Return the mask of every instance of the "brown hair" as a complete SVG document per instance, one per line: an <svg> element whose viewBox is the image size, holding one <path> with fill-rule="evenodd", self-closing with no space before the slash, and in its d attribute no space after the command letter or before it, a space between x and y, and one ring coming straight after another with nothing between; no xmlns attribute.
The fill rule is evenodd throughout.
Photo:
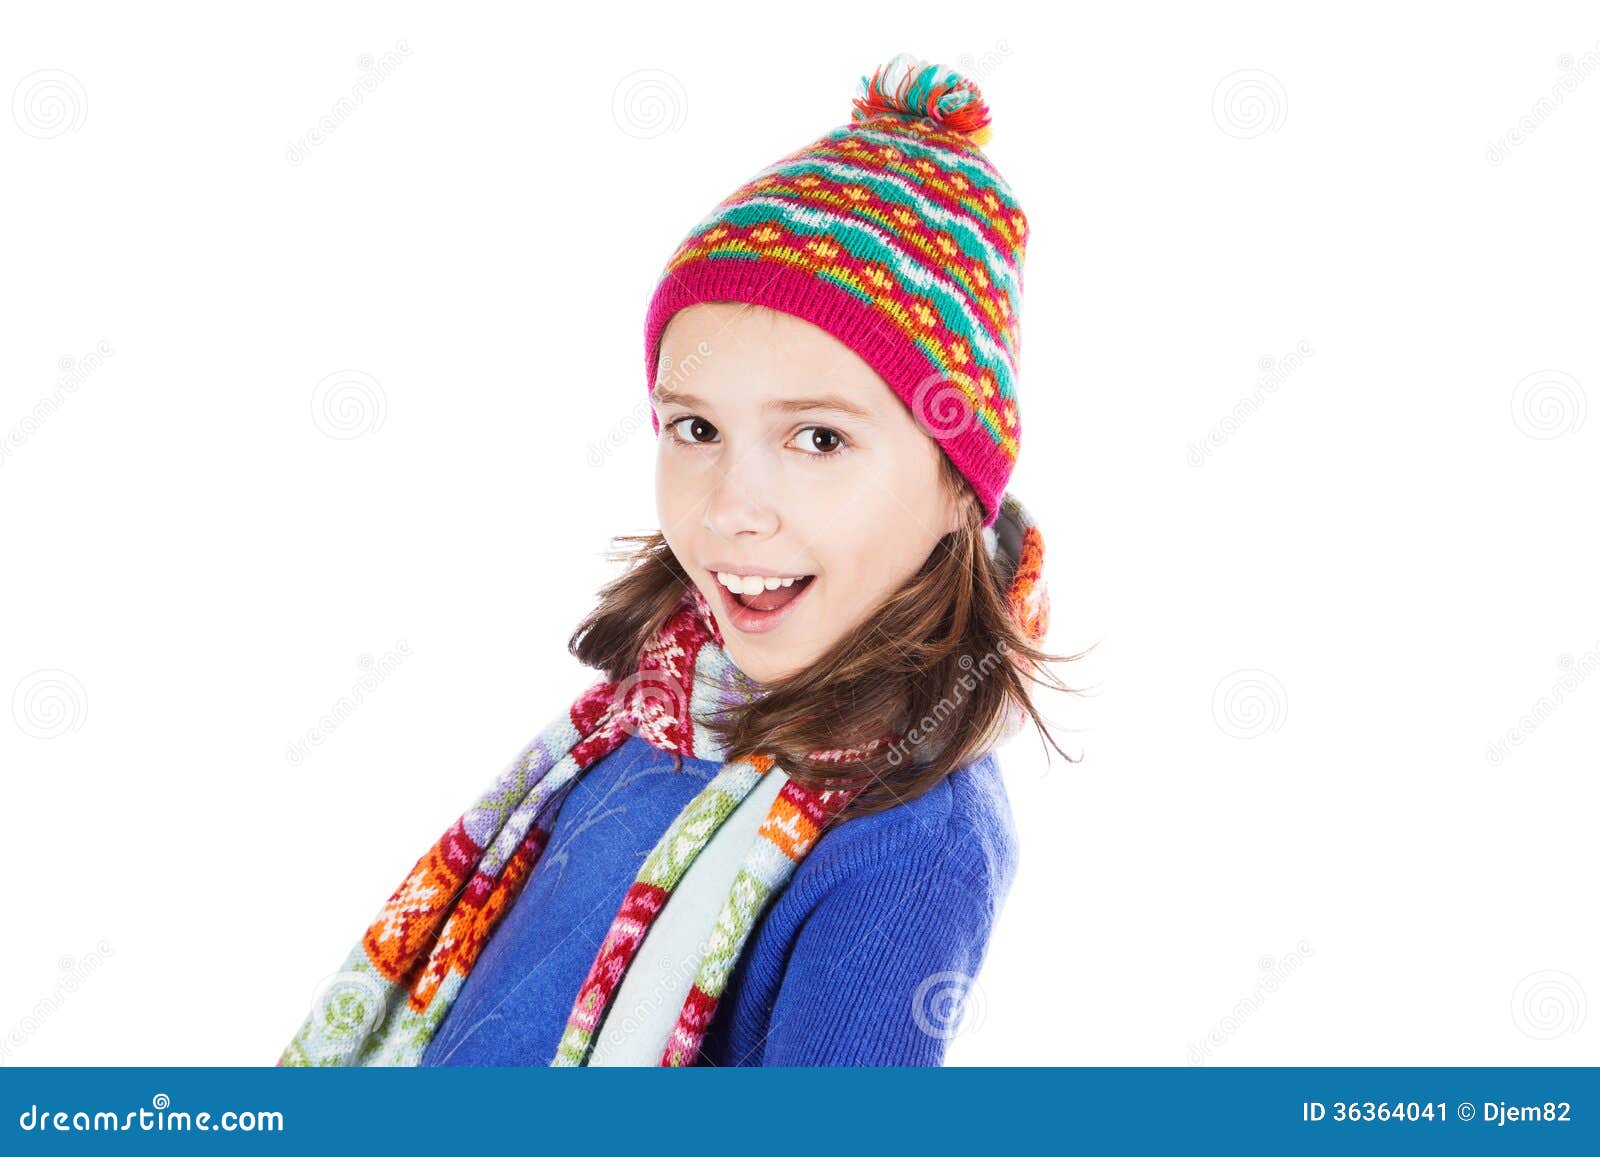
<svg viewBox="0 0 1600 1157"><path fill-rule="evenodd" d="M990 556L982 535L982 511L968 483L947 456L940 453L942 484L965 493L963 526L940 539L919 572L866 619L849 630L806 669L761 687L762 696L741 711L698 721L718 734L729 760L769 752L790 777L811 789L861 788L837 820L880 811L919 796L993 747L1012 712L1025 712L1067 762L1033 703L1027 683L1046 663L1076 660L1088 652L1062 657L1037 649L1010 614L1004 577ZM613 544L638 544L611 551L611 559L632 564L601 590L597 606L574 631L567 648L579 660L617 682L636 671L643 647L669 619L692 582L661 533L613 536ZM810 752L862 747L887 734L900 738L848 763L810 758ZM1060 691L1079 693L1051 677L1047 683Z"/></svg>

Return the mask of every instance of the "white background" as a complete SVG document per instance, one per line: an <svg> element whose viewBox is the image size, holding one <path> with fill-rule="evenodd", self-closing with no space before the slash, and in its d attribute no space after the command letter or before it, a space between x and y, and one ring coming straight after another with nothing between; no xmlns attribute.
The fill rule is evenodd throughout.
<svg viewBox="0 0 1600 1157"><path fill-rule="evenodd" d="M1600 934L1594 916L1600 667L1595 498L1600 489L1600 223L1600 16L1583 2L1405 12L1381 3L1291 14L1272 4L1126 7L934 3L802 5L473 6L275 4L244 15L202 6L8 5L0 33L0 262L0 794L0 1064L272 1064L328 975L420 853L591 678L564 645L608 575L608 536L654 529L653 458L641 347L644 304L672 248L702 214L761 166L846 120L857 77L902 50L970 71L994 111L993 158L1030 216L1020 391L1025 434L1013 486L1046 530L1056 653L1096 649L1062 676L1090 694L1043 699L1071 765L1029 731L1002 751L1023 861L949 1064L1593 1064L1600 1061ZM411 654L298 766L285 754L379 658L404 643ZM288 154L401 41L410 52L323 141ZM371 380L350 411L313 414L319 383L351 370Z"/></svg>

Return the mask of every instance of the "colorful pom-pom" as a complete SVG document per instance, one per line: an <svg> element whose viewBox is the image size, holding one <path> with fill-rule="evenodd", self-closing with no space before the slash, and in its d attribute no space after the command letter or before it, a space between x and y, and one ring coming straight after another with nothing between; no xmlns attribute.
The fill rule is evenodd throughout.
<svg viewBox="0 0 1600 1157"><path fill-rule="evenodd" d="M853 101L852 122L889 114L923 121L931 127L962 133L978 146L986 144L990 135L990 112L977 85L950 69L921 60L908 53L900 53L876 70L871 77L861 76L859 92Z"/></svg>

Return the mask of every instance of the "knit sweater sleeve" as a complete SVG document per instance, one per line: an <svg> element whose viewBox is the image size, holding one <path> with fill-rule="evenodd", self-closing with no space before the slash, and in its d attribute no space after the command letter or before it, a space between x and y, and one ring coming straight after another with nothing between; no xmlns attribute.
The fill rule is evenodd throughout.
<svg viewBox="0 0 1600 1157"><path fill-rule="evenodd" d="M927 855L883 860L837 881L807 916L781 980L760 1062L763 1066L939 1066L968 1004L976 998L977 978L1004 890L996 893L993 872L974 833L951 827Z"/></svg>

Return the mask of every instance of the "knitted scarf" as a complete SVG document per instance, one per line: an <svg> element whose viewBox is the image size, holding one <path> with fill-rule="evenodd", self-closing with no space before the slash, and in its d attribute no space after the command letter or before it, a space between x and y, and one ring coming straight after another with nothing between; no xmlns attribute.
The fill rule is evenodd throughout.
<svg viewBox="0 0 1600 1157"><path fill-rule="evenodd" d="M619 681L598 681L546 727L420 858L327 984L276 1064L280 1066L417 1066L497 924L517 897L550 838L561 804L579 776L636 734L660 750L703 759L724 760L716 734L705 722L752 702L761 689L732 663L705 597L693 586L642 654L637 671ZM633 880L578 992L552 1066L589 1065L597 1033L629 964L679 881L717 830L774 765L772 756L760 754L726 762L670 824ZM692 1065L736 961L762 912L858 789L815 791L789 779L774 798L706 941L700 966L659 1060L662 1066ZM1007 576L1011 613L1030 639L1042 639L1048 620L1048 598L1042 575L1043 539L1018 502L1007 494L998 523L984 533L991 552ZM817 757L850 763L877 747L877 741L860 748L815 753Z"/></svg>

